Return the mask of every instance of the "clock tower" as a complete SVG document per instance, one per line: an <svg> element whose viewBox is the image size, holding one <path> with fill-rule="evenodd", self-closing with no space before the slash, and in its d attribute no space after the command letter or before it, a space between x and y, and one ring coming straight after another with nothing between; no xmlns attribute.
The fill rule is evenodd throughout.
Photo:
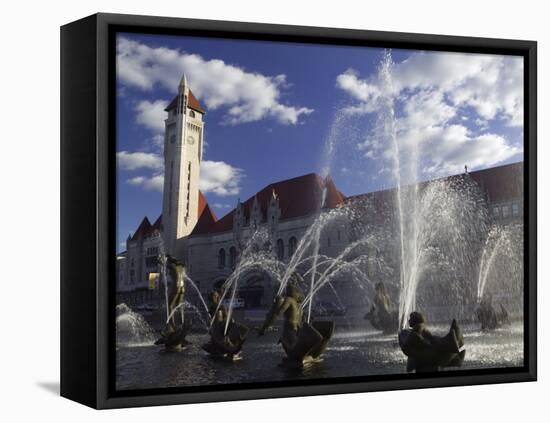
<svg viewBox="0 0 550 423"><path fill-rule="evenodd" d="M162 221L163 227L163 236L166 252L177 257L182 257L178 241L190 234L198 220L200 163L202 159L203 149L204 126L203 117L205 112L189 87L184 73L178 88L178 93L166 109L168 116L165 122L164 157L164 187Z"/></svg>

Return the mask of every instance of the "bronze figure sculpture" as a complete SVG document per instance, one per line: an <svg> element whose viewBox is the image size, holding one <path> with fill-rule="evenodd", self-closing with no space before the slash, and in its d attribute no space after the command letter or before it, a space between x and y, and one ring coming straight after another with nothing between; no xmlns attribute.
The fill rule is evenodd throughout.
<svg viewBox="0 0 550 423"><path fill-rule="evenodd" d="M433 335L427 328L427 324L426 320L422 314L417 311L410 313L409 322L410 329L403 329L398 336L399 344L404 354L408 357L407 364L407 372L434 372L446 367L457 367L461 366L465 356L464 339L456 321L453 319L450 330L447 335L441 337Z"/></svg>
<svg viewBox="0 0 550 423"><path fill-rule="evenodd" d="M383 282L376 283L375 289L376 293L373 304L370 310L365 314L364 318L369 321L374 328L382 331L386 334L391 333L395 333L398 327L398 312L393 305Z"/></svg>
<svg viewBox="0 0 550 423"><path fill-rule="evenodd" d="M303 292L294 281L289 283L286 289L285 295L278 296L274 299L273 304L265 319L264 323L257 334L262 337L266 330L276 321L279 316L284 315L283 331L282 336L279 341L282 345L287 357L283 360L282 365L289 367L302 367L305 362L319 360L333 334L334 328L334 322L330 321L320 321L309 323L303 321L303 314L301 304L304 298Z"/></svg>
<svg viewBox="0 0 550 423"><path fill-rule="evenodd" d="M500 303L500 312L496 311L492 303L492 296L490 293L486 293L481 300L476 311L476 316L481 325L481 329L484 331L493 330L505 325L510 324L509 316L508 312L504 306Z"/></svg>
<svg viewBox="0 0 550 423"><path fill-rule="evenodd" d="M181 319L177 323L176 312L178 308L183 307L185 288L184 284L185 268L183 263L169 255L159 256L159 265L165 266L167 275L164 276L164 284L168 283L168 276L171 281L169 297L168 313L168 318L165 327L161 332L161 336L155 343L155 345L164 345L167 351L181 351L190 343L185 339L191 328L190 322L185 320L183 309L180 315Z"/></svg>
<svg viewBox="0 0 550 423"><path fill-rule="evenodd" d="M214 358L219 358L230 361L233 361L240 358L241 351L249 331L248 327L237 323L234 319L229 317L225 306L221 303L222 297L222 293L220 289L214 289L209 296L209 300L210 304L209 309L212 320L210 330L210 341L201 347ZM228 318L231 321L227 322Z"/></svg>

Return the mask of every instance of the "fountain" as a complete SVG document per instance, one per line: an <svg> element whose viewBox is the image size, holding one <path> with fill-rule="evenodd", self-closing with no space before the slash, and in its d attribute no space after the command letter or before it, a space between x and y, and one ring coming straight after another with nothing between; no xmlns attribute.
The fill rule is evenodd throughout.
<svg viewBox="0 0 550 423"><path fill-rule="evenodd" d="M426 321L423 315L418 312L412 312L409 317L408 323L411 329L404 329L400 331L398 336L399 344L404 354L408 357L407 364L407 372L414 371L418 373L427 372L434 372L446 367L458 367L462 365L465 357L464 339L456 321L453 319L449 332L446 336L434 336L426 327Z"/></svg>
<svg viewBox="0 0 550 423"><path fill-rule="evenodd" d="M209 353L211 357L231 362L241 359L241 351L249 331L248 327L238 323L228 315L226 308L222 305L222 290L214 288L209 297L210 303L210 312L212 319L209 330L210 336L210 341L202 346L202 349Z"/></svg>
<svg viewBox="0 0 550 423"><path fill-rule="evenodd" d="M480 261L477 288L477 299L478 307L476 311L476 316L481 325L482 330L492 330L510 323L510 314L507 307L513 309L515 314L522 314L522 275L523 271L522 256L517 247L522 244L517 241L522 237L521 228L515 225L501 226L496 224L487 234ZM498 296L498 311L493 306L493 296Z"/></svg>
<svg viewBox="0 0 550 423"><path fill-rule="evenodd" d="M371 324L375 329L380 330L385 334L394 333L398 325L398 311L394 307L390 297L387 292L383 281L376 284L376 293L374 303L369 311L364 317L367 320L369 320Z"/></svg>
<svg viewBox="0 0 550 423"><path fill-rule="evenodd" d="M176 313L178 311L183 310L184 312L188 310L192 312L194 317L196 315L200 323L205 329L208 329L209 325L207 321L204 318L199 308L189 302L184 300L184 301L174 308L171 312L165 324L169 324L170 321Z"/></svg>
<svg viewBox="0 0 550 423"><path fill-rule="evenodd" d="M334 322L313 322L311 325L308 321L303 321L303 305L301 305L304 295L297 283L297 279L294 277L294 282L287 285L284 295L276 297L270 310L267 315L264 323L257 334L262 337L265 332L275 321L280 315L284 314L284 319L283 332L280 341L287 355L281 364L286 367L295 368L300 368L308 363L319 361L334 331Z"/></svg>
<svg viewBox="0 0 550 423"><path fill-rule="evenodd" d="M141 315L133 311L124 303L116 305L116 317L115 321L116 325L116 336L117 346L133 346L150 345L154 340L154 333L152 329Z"/></svg>
<svg viewBox="0 0 550 423"><path fill-rule="evenodd" d="M167 317L165 327L161 333L161 337L155 341L155 345L164 345L167 351L182 351L188 343L185 339L191 328L190 322L186 321L183 306L185 289L184 282L184 277L185 271L183 263L171 256L167 254L159 256L159 261L162 271L162 279L165 286L165 291L167 307ZM171 289L169 295L167 286L168 274L172 281ZM180 322L177 321L175 312L180 309Z"/></svg>
<svg viewBox="0 0 550 423"><path fill-rule="evenodd" d="M420 145L405 146L400 143L396 126L392 72L393 63L390 52L386 51L379 69L379 85L381 91L376 129L379 135L385 138L390 146L393 165L393 175L396 182L395 195L396 224L397 229L398 261L400 280L399 309L399 328L407 328L407 321L411 312L428 304L417 296L429 286L441 291L439 301L444 295L447 302L454 306L453 313L463 314L465 310L460 308L461 299L473 296L471 284L466 283L472 278L470 270L474 265L480 237L486 230L486 219L481 204L481 196L477 186L467 174L425 182L420 179ZM433 315L437 318L448 317Z"/></svg>
<svg viewBox="0 0 550 423"><path fill-rule="evenodd" d="M471 270L477 267L476 262L480 252L482 239L487 230L487 218L480 191L467 172L461 175L423 182L421 178L422 159L420 155L421 145L406 145L400 142L394 100L395 93L392 72L393 64L390 51L385 51L378 73L379 93L375 134L390 146L393 176L396 184L393 224L397 229L388 241L396 246L396 266L399 276L399 295L397 319L392 321L389 312L385 330L390 332L393 323L399 331L399 345L412 364L410 368L420 371L461 364L465 353L461 336L454 317L464 318L471 311L467 306L475 296L472 280L476 277ZM453 323L446 337L435 337L427 332L423 335L411 322L417 314L423 317L416 309L426 310L437 321L453 318ZM377 324L381 324L374 307L368 317ZM389 305L379 304L378 309L389 309ZM383 303L383 293L378 293L379 303Z"/></svg>
<svg viewBox="0 0 550 423"><path fill-rule="evenodd" d="M160 279L164 289L164 298L166 313L166 317L164 329L162 330L160 338L155 341L155 345L164 345L167 351L182 351L188 343L185 338L192 328L192 322L185 319L185 308L189 309L196 313L202 323L207 326L205 321L197 307L184 300L186 284L193 288L205 310L208 315L208 308L196 284L186 273L184 264L177 259L166 252L165 250L163 238L161 237L159 248L158 264L160 268ZM171 285L169 289L169 281L171 281ZM179 319L176 313L179 311Z"/></svg>
<svg viewBox="0 0 550 423"><path fill-rule="evenodd" d="M284 350L294 358L301 356L300 362L307 357L318 359L325 349L334 329L334 322L322 321L313 321L313 307L315 295L325 286L329 286L332 290L337 290L331 283L346 275L356 275L354 279L362 289L372 289L369 278L360 270L367 257L357 253L358 249L372 242L372 237L365 236L347 246L337 257L330 257L319 253L319 240L325 230L340 219L350 220L354 216L353 207L344 207L336 209L320 211L298 244L287 264L276 259L273 249L274 243L269 232L261 227L252 232L246 242L235 268L221 287L220 298L212 312L211 331L215 324L214 319L225 322L223 336L228 337L231 331L230 327L235 323L232 319L234 299L238 291L241 276L253 270L260 271L266 274L279 285L275 297L271 314L274 320L281 312L280 307L287 308L283 303L293 297L288 295L288 290L297 289L306 291L294 305L300 322L296 336L299 348L304 354L298 353L288 342ZM225 313L221 305L225 298L230 299L226 317L218 318L220 312ZM354 253L357 257L350 259ZM210 342L208 350L212 350ZM305 348L306 343L311 348Z"/></svg>
<svg viewBox="0 0 550 423"><path fill-rule="evenodd" d="M323 371L333 372L330 376L396 374L404 371L403 353L407 359L407 371L430 372L463 365L466 353L464 337L469 341L467 368L514 367L523 363L523 326L512 324L510 331L482 332L462 323L475 321L477 304L482 311L477 315L484 329L498 327L507 318L522 314L523 233L513 225L490 227L483 196L469 173L428 181L422 173L421 145L409 146L401 142L394 98L391 54L386 52L379 67L378 80L380 89L375 128L377 139L386 141L395 188L350 198L333 210L324 207L327 194L326 183L319 196L319 205L287 261L277 260L275 252L276 239L266 226L245 226L234 269L219 288L214 289L206 303L194 282L184 271L171 276L174 291L169 292L168 281L171 270L166 259L161 265L167 328L174 324L183 332L166 333L184 346L189 322L184 310L193 310L208 330L210 339L201 346L213 359L233 362L240 359L250 328L240 323L235 304L242 284L250 273L261 273L273 281L275 298L258 332L260 336L281 319L280 343L285 354L281 364L286 368L313 369L312 377L325 377ZM256 359L239 362L239 371L215 364L214 371L205 371L204 354L188 353L184 363L191 371L177 373L169 369L167 378L177 387L184 380L192 385L207 379L208 383L256 381L258 373L277 381L280 375L266 363L276 359L280 347L267 346L268 341L248 341L246 351ZM319 316L317 300L327 294L335 296L340 304L341 282L345 282L360 312L355 317L362 324L363 307L369 306L366 318L375 330L334 331L342 319ZM325 161L320 168L327 183L342 129L351 123L350 115L337 113L325 144ZM345 227L349 234L345 245L332 255L323 248L335 226ZM183 300L183 292L176 289L183 283L198 293L195 305ZM307 366L321 361L330 341L330 366ZM492 308L492 297L501 303L500 314ZM138 344L149 337L135 334L130 337ZM154 380L160 365L149 372ZM157 355L152 360L168 360L165 355ZM395 333L401 350L395 348ZM133 354L124 348L121 354Z"/></svg>
<svg viewBox="0 0 550 423"><path fill-rule="evenodd" d="M349 123L348 115L337 112L325 145L325 160L322 166L322 173L325 177L325 185L320 195L319 211L298 243L286 266L273 258L272 251L268 249L262 257L251 256L246 248L241 255L240 263L225 284L224 297L229 291L232 299L235 294L240 272L247 268L260 265L279 285L272 309L268 314L265 328L269 327L280 314L289 307L286 303L295 301L287 290L297 288L305 292L293 307L298 309L292 313L302 316L298 320L304 320L291 338L297 338L283 344L287 357L284 365L297 365L306 361L318 360L331 337L335 326L333 321L313 321L315 297L324 287L328 287L340 302L338 294L338 283L342 280L351 281L371 299L374 295L374 284L364 269L368 260L374 263L381 271L385 266L381 257L368 257L371 252L377 252L380 244L380 236L385 234L378 229L374 229L363 221L363 212L371 206L367 200L352 200L334 209L324 209L330 171L340 132L343 122ZM337 225L354 229L354 239L341 251L334 258L320 252L320 240L325 237L332 227ZM265 245L273 245L272 240L266 240ZM378 274L388 274L386 269Z"/></svg>
<svg viewBox="0 0 550 423"><path fill-rule="evenodd" d="M478 280L477 287L477 298L480 302L487 290L493 290L504 291L510 295L515 294L522 298L523 259L523 251L522 247L523 231L520 225L509 224L505 226L496 225L488 232L480 259Z"/></svg>
<svg viewBox="0 0 550 423"><path fill-rule="evenodd" d="M256 228L251 234L244 249L240 252L239 257L234 269L223 284L221 296L211 316L211 325L224 300L229 297L229 306L227 312L227 320L225 318L224 335L227 335L233 312L233 306L238 289L241 275L254 270L262 271L267 274L274 280L278 280L283 265L272 255L271 240L268 231L264 228Z"/></svg>

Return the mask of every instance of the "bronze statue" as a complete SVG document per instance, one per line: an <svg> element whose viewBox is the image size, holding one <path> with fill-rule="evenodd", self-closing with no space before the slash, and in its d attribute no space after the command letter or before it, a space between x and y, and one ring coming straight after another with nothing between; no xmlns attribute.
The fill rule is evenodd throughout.
<svg viewBox="0 0 550 423"><path fill-rule="evenodd" d="M410 314L409 321L410 329L405 329L400 332L398 336L399 344L404 354L408 357L407 364L407 372L433 372L445 367L456 367L461 366L465 356L464 339L456 321L453 319L449 333L443 337L432 335L428 329L426 320L422 314L415 311Z"/></svg>
<svg viewBox="0 0 550 423"><path fill-rule="evenodd" d="M510 323L508 312L504 306L500 303L500 312L497 312L494 308L492 302L492 296L490 293L486 293L481 300L476 311L476 316L481 325L481 329L484 331L493 330Z"/></svg>
<svg viewBox="0 0 550 423"><path fill-rule="evenodd" d="M375 289L376 293L374 299L371 309L365 314L364 318L370 321L371 324L375 329L383 331L385 333L395 333L398 327L398 312L394 307L388 294L385 286L383 282L376 283Z"/></svg>
<svg viewBox="0 0 550 423"><path fill-rule="evenodd" d="M183 309L180 315L181 317L179 324L177 322L175 310L183 304L185 289L184 281L185 271L184 263L169 255L159 257L159 264L166 267L166 274L164 278L164 283L167 283L168 276L172 282L169 294L168 315L169 317L159 339L155 343L155 345L165 345L166 351L180 351L189 343L185 338L191 327L190 322L185 321Z"/></svg>
<svg viewBox="0 0 550 423"><path fill-rule="evenodd" d="M283 360L283 365L291 367L303 367L304 361L319 359L326 347L334 329L334 322L323 321L308 323L303 321L303 314L301 304L304 298L303 293L296 283L291 282L287 286L285 295L277 296L274 300L271 308L267 315L263 325L259 330L258 335L263 336L266 330L276 321L279 316L283 315L284 317L282 336L279 341L282 345L288 357Z"/></svg>
<svg viewBox="0 0 550 423"><path fill-rule="evenodd" d="M220 358L232 361L238 359L249 330L246 326L237 323L233 318L227 324L228 314L226 308L221 302L222 294L220 289L215 288L209 295L209 309L212 320L210 331L210 341L201 347L215 358ZM226 331L226 324L227 326L227 334Z"/></svg>

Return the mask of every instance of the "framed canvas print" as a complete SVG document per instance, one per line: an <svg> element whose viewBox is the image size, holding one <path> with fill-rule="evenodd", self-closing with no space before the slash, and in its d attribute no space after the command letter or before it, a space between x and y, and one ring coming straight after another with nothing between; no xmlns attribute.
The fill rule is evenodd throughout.
<svg viewBox="0 0 550 423"><path fill-rule="evenodd" d="M105 408L536 380L536 42L99 14L66 25L61 29L62 169L61 391L64 396L96 408Z"/></svg>

